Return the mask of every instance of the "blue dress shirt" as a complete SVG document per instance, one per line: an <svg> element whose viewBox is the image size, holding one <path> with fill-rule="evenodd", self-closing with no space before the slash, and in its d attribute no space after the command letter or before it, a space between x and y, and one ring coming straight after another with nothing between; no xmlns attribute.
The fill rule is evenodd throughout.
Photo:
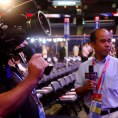
<svg viewBox="0 0 118 118"><path fill-rule="evenodd" d="M102 81L103 79L102 84L101 90L102 98L102 109L105 109L118 107L118 59L113 57L109 55L104 59L104 60L100 62L98 61L94 58L94 71L97 72L98 76L98 78L102 75L101 74L105 65L105 63L110 57L110 60L107 68L103 76ZM92 65L92 62L93 58L89 60L88 60L80 65L78 70L76 74L76 77L75 88L81 87L85 84L88 79L85 79L85 73L89 73L88 72L89 65ZM84 96L84 100L85 104L89 107L90 106L90 102L91 92L87 92L89 93L85 95L87 96ZM98 79L96 81L97 82Z"/></svg>

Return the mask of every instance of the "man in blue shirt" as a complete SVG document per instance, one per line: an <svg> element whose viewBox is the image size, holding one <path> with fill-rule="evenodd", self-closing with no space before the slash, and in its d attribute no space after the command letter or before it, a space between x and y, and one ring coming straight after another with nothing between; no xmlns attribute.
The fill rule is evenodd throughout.
<svg viewBox="0 0 118 118"><path fill-rule="evenodd" d="M91 107L92 97L94 89L95 90L97 91L96 93L101 95L101 101L102 105L101 106L101 110L100 117L103 118L117 118L118 116L118 59L115 58L110 56L109 53L111 49L111 40L112 36L108 30L100 28L91 33L90 37L90 41L91 45L95 52L95 56L91 59L81 64L77 72L76 82L75 83L76 91L78 95L83 96L85 105L89 108ZM96 80L90 80L90 79L85 77L85 73L89 73L89 69L88 69L90 65L92 65L94 69L95 72L97 72L97 76ZM93 107L96 108L96 106ZM95 89L98 88L100 89ZM97 102L96 104L98 104Z"/></svg>

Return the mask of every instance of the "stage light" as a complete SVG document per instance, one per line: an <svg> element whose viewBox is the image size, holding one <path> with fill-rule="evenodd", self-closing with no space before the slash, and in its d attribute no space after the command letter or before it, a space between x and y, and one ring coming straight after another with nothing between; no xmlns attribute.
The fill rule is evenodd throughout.
<svg viewBox="0 0 118 118"><path fill-rule="evenodd" d="M0 0L0 4L10 4L11 2L11 0Z"/></svg>

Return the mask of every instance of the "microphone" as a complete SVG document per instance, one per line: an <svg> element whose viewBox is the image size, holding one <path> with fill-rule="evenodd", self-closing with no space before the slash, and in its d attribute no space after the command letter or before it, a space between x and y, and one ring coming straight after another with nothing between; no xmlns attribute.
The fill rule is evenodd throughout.
<svg viewBox="0 0 118 118"><path fill-rule="evenodd" d="M94 72L94 70L93 65L90 65L89 68L89 75L88 79L96 82L97 76L97 72ZM93 89L92 93L96 93L96 89Z"/></svg>
<svg viewBox="0 0 118 118"><path fill-rule="evenodd" d="M88 79L91 80L96 81L97 77L97 72L94 72L94 70L93 65L90 65L89 68L89 75Z"/></svg>
<svg viewBox="0 0 118 118"><path fill-rule="evenodd" d="M94 72L94 70L93 65L89 65L89 69L88 67L89 72L87 73L85 73L85 78L91 80L96 80L97 78L97 72Z"/></svg>

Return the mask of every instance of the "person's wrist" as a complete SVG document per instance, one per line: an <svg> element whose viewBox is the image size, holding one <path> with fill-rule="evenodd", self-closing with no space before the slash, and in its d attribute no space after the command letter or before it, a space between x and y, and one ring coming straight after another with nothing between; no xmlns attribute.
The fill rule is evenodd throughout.
<svg viewBox="0 0 118 118"><path fill-rule="evenodd" d="M39 80L37 79L36 78L36 77L29 76L25 79L27 80L33 84L35 84L36 85Z"/></svg>

